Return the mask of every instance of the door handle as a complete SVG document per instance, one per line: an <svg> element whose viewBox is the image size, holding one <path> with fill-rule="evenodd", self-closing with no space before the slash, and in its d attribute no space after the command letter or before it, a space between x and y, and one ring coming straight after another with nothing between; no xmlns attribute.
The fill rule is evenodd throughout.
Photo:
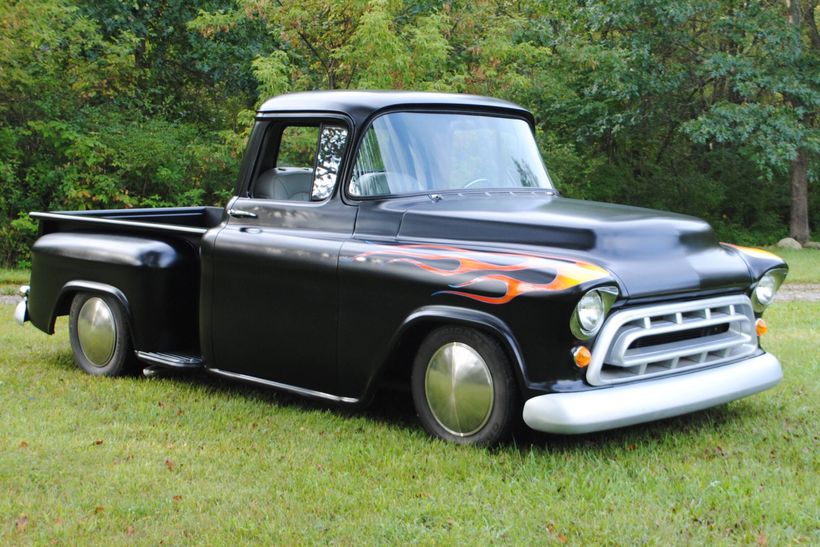
<svg viewBox="0 0 820 547"><path fill-rule="evenodd" d="M229 215L235 218L257 218L257 214L247 211L232 208L227 211Z"/></svg>

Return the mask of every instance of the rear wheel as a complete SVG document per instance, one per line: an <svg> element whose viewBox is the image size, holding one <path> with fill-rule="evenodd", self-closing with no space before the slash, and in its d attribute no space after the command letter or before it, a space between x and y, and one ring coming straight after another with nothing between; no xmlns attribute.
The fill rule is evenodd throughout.
<svg viewBox="0 0 820 547"><path fill-rule="evenodd" d="M453 326L440 328L429 334L420 347L414 363L411 382L416 411L424 427L431 435L460 444L492 445L510 436L520 420L521 409L515 381L509 361L503 349L496 340L474 329Z"/></svg>
<svg viewBox="0 0 820 547"><path fill-rule="evenodd" d="M122 306L113 296L89 293L79 293L73 299L69 316L69 336L76 364L91 375L117 376L129 373L132 359L128 326Z"/></svg>

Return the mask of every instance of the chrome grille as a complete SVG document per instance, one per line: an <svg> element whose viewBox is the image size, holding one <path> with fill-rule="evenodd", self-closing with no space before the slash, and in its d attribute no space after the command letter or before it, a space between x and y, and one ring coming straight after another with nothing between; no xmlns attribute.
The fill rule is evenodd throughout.
<svg viewBox="0 0 820 547"><path fill-rule="evenodd" d="M687 302L657 305L623 310L615 313L604 324L592 349L593 358L587 370L587 381L593 385L607 385L654 377L718 364L738 359L754 353L758 347L751 301L744 294Z"/></svg>

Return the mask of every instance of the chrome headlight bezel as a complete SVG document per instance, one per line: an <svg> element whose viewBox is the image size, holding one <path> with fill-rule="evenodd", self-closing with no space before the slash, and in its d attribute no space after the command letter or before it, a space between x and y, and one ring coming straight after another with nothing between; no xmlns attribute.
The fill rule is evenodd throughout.
<svg viewBox="0 0 820 547"><path fill-rule="evenodd" d="M751 299L753 304L753 308L756 313L762 313L773 301L775 296L785 279L788 272L787 268L774 268L764 273L753 286L751 290Z"/></svg>
<svg viewBox="0 0 820 547"><path fill-rule="evenodd" d="M596 335L605 321L608 313L619 294L618 288L613 286L596 287L588 291L583 295L574 308L570 321L570 328L573 335L580 340L586 340ZM591 326L587 317L583 322L581 317L582 313L581 308L583 304L595 303L599 301L600 309L597 318Z"/></svg>

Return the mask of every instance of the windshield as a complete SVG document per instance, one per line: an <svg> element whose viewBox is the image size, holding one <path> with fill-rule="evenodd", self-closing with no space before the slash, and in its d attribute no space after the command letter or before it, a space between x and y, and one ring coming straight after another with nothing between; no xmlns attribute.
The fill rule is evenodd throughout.
<svg viewBox="0 0 820 547"><path fill-rule="evenodd" d="M381 116L372 123L361 143L350 184L349 193L354 196L372 196L443 191L448 190L501 188L505 189L538 188L552 188L551 182L543 164L528 123L520 119L465 114L398 112Z"/></svg>

